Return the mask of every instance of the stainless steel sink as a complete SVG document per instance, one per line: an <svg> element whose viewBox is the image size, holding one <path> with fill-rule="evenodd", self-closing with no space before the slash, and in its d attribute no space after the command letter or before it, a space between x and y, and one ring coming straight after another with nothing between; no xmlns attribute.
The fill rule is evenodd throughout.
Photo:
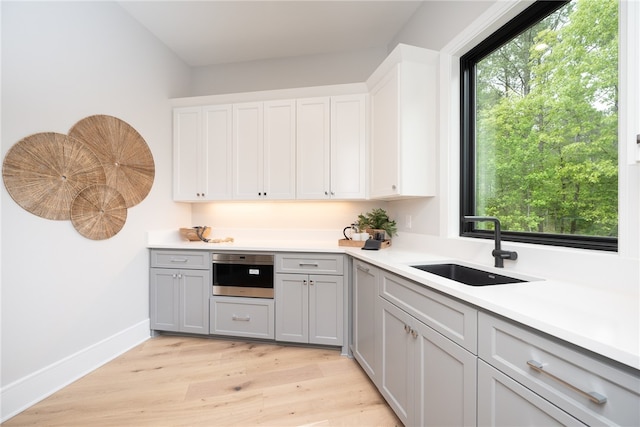
<svg viewBox="0 0 640 427"><path fill-rule="evenodd" d="M482 286L515 283L522 283L527 281L507 276L505 276L457 264L450 263L444 264L415 265L411 267L465 284L473 286Z"/></svg>

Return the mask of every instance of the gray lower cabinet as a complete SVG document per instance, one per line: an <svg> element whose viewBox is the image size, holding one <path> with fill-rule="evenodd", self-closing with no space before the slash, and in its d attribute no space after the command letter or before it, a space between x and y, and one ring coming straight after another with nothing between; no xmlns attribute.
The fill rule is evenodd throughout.
<svg viewBox="0 0 640 427"><path fill-rule="evenodd" d="M209 331L209 295L211 283L210 261L207 255L183 251L171 251L151 250L150 286L150 326L152 330L191 333L208 335ZM178 264L181 268L167 268Z"/></svg>
<svg viewBox="0 0 640 427"><path fill-rule="evenodd" d="M277 273L275 284L275 292L277 296L276 313L276 340L283 341L341 346L343 342L343 276L321 275L285 274Z"/></svg>
<svg viewBox="0 0 640 427"><path fill-rule="evenodd" d="M476 422L476 356L387 301L382 299L381 370L379 381L379 389L405 426L473 426Z"/></svg>
<svg viewBox="0 0 640 427"><path fill-rule="evenodd" d="M339 346L343 346L344 326L344 282L343 271L344 256L329 254L285 254L276 254L275 295L275 339L281 341Z"/></svg>
<svg viewBox="0 0 640 427"><path fill-rule="evenodd" d="M605 425L640 426L640 372L629 367L621 366L536 331L488 313L479 313L479 338L478 417L479 425L511 426L517 423L521 425Z"/></svg>
<svg viewBox="0 0 640 427"><path fill-rule="evenodd" d="M405 426L585 426L640 426L640 372L586 351L563 341L499 316L483 311L397 275L353 258L351 347L354 357L360 364Z"/></svg>
<svg viewBox="0 0 640 427"><path fill-rule="evenodd" d="M476 347L476 326L477 312L474 308L432 291L421 285L354 259L353 268L353 328L352 347L354 355L404 425L409 426L476 426L476 370L477 356L472 352Z"/></svg>
<svg viewBox="0 0 640 427"><path fill-rule="evenodd" d="M352 277L352 306L351 317L353 322L352 326L351 349L354 357L374 383L377 381L380 361L376 351L377 347L378 333L381 329L380 320L380 312L377 307L378 301L378 284L379 270L375 266L354 259Z"/></svg>

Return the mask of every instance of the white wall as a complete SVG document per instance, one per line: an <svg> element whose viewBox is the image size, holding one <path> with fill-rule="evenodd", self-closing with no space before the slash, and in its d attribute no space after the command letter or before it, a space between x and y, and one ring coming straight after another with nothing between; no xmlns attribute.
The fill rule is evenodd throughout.
<svg viewBox="0 0 640 427"><path fill-rule="evenodd" d="M364 82L372 72L388 54L385 48L374 49L336 54L317 55L227 64L195 68L193 72L192 96L210 95L278 89Z"/></svg>
<svg viewBox="0 0 640 427"><path fill-rule="evenodd" d="M125 13L115 2L2 2L2 157L15 142L34 133L46 131L65 133L78 120L93 114L113 115L131 124L148 143L154 157L156 172L153 188L145 200L130 209L123 230L108 240L92 241L77 234L70 221L45 220L29 213L17 205L2 186L1 356L2 420L148 336L148 256L146 245L146 230L170 228L190 220L190 207L171 202L171 109L168 98L187 94L191 70Z"/></svg>
<svg viewBox="0 0 640 427"><path fill-rule="evenodd" d="M320 239L338 240L343 238L342 230L356 220L359 214L367 212L376 207L388 208L388 202L346 202L338 201L316 202L307 201L303 202L287 202L283 201L274 203L256 202L236 202L197 204L193 205L193 225L206 225L211 226L215 237L238 237L232 233L248 234L242 231L249 229L255 229L262 230L277 229L286 230L276 236L282 240L313 240L314 233L306 237L297 234L287 233L287 230L306 230L315 233L315 238Z"/></svg>
<svg viewBox="0 0 640 427"><path fill-rule="evenodd" d="M445 1L428 1L423 4L395 37L390 47L403 43L435 50L439 50L444 46L475 19L496 2L489 0Z"/></svg>

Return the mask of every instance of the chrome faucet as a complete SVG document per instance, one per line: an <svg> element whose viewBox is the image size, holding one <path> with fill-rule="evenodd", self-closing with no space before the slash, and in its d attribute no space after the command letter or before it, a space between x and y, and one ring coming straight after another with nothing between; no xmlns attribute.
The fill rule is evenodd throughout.
<svg viewBox="0 0 640 427"><path fill-rule="evenodd" d="M513 251L501 250L501 227L499 219L495 217L483 216L463 216L462 219L463 223L472 222L493 222L495 230L495 248L492 252L492 255L495 259L495 267L504 268L504 259L513 260L517 260L517 252Z"/></svg>

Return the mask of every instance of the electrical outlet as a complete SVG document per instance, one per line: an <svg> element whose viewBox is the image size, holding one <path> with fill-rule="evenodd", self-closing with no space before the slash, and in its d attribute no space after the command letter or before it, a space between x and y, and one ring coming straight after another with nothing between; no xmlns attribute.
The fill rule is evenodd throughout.
<svg viewBox="0 0 640 427"><path fill-rule="evenodd" d="M412 227L412 216L410 215L406 215L405 218L405 228L407 229L411 229Z"/></svg>

